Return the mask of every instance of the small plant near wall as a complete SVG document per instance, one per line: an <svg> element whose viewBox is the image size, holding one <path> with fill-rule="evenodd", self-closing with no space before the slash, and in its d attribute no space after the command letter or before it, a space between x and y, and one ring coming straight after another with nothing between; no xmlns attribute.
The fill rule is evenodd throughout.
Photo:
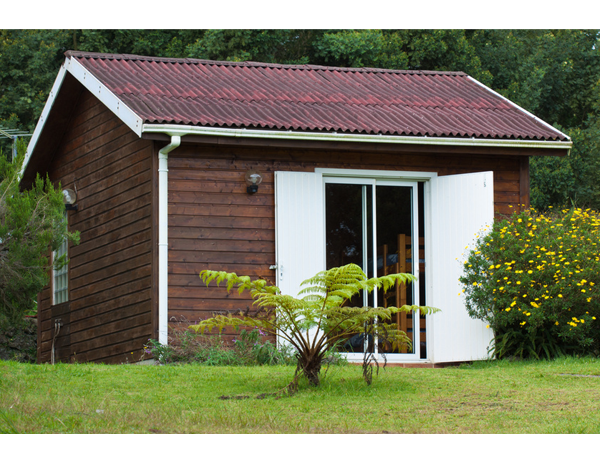
<svg viewBox="0 0 600 462"><path fill-rule="evenodd" d="M471 317L483 320L493 330L495 338L493 350L497 358L510 357L550 358L566 354L598 354L600 349L600 292L600 213L589 210L575 209L541 213L532 209L514 214L509 218L496 221L490 230L480 236L464 262L464 272L460 280L463 286L462 296L466 296L466 307Z"/></svg>
<svg viewBox="0 0 600 462"><path fill-rule="evenodd" d="M187 329L171 329L168 344L164 345L154 339L149 339L144 352L163 365L169 364L196 363L213 366L243 366L266 365L288 365L294 363L291 349L279 348L266 338L266 334L258 329L242 330L239 335L233 342L233 347L219 336L207 336Z"/></svg>
<svg viewBox="0 0 600 462"><path fill-rule="evenodd" d="M398 284L411 284L416 278L410 274L395 274L369 279L357 265L350 264L321 272L304 282L298 298L282 294L278 287L263 279L252 280L247 276L240 276L232 273L204 270L199 275L207 285L214 280L219 284L225 280L229 291L236 286L239 292L249 291L258 309L255 313L241 312L218 314L189 327L199 332L210 331L215 328L221 331L226 327L247 327L259 329L263 332L275 335L293 347L296 353L297 365L295 379L301 374L313 385L318 386L320 382L320 372L325 356L341 342L356 334L363 334L367 338L377 337L391 343L395 346L411 346L406 333L397 329L396 325L390 322L392 314L420 310L421 314L430 314L439 310L428 306L376 307L350 306L354 297L362 299L363 291L370 292L377 288L386 291ZM366 366L365 378L369 384L370 376Z"/></svg>

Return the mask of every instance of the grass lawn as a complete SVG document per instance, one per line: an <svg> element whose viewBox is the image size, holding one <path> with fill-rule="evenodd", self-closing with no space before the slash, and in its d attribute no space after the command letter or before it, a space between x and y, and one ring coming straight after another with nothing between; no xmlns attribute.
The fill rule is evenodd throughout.
<svg viewBox="0 0 600 462"><path fill-rule="evenodd" d="M534 362L482 362L473 365L441 369L408 369L393 367L382 370L369 387L363 382L360 366L352 365L331 367L319 388L313 388L302 382L298 393L291 397L256 399L255 395L277 391L289 383L294 370L291 366L242 367L107 365L83 364L31 365L0 361L0 433L76 433L80 434L183 433L302 433L412 433L445 434L600 433L600 376L600 366L600 360L585 358ZM249 395L249 399L218 399L223 395Z"/></svg>

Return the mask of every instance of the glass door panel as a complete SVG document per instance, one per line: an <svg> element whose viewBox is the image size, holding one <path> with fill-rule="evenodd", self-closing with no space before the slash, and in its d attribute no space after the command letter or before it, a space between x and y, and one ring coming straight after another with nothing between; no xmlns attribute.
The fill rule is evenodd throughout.
<svg viewBox="0 0 600 462"><path fill-rule="evenodd" d="M423 214L423 186L415 182L341 178L325 178L326 268L330 268L351 263L359 265L368 277L379 276L396 273L411 273L419 277L419 283L397 286L385 294L381 291L356 297L351 303L355 306L391 306L418 305L424 297L424 243L422 220ZM341 344L340 350L350 353L363 353L367 347L370 351L391 354L413 359L425 358L425 318L416 313L398 313L391 321L397 328L406 332L412 343L412 348L393 345L383 339L365 338L363 333L353 336Z"/></svg>
<svg viewBox="0 0 600 462"><path fill-rule="evenodd" d="M338 183L325 183L326 217L326 269L337 267L353 263L361 267L368 277L372 277L373 271L373 242L372 217L373 185ZM373 338L365 339L364 334L357 334L342 341L339 350L354 353L363 353L365 347L373 348ZM356 296L349 303L353 306L372 306L373 300L373 294L364 293Z"/></svg>
<svg viewBox="0 0 600 462"><path fill-rule="evenodd" d="M377 240L378 276L399 273L413 273L412 264L412 238L414 230L413 221L413 186L376 186L377 222ZM378 305L384 307L410 305L416 304L413 295L413 284L407 285L397 285L385 293L380 289L378 296ZM396 313L389 322L406 333L414 344L415 318L412 313ZM382 353L413 353L413 348L393 344L383 338L377 343Z"/></svg>

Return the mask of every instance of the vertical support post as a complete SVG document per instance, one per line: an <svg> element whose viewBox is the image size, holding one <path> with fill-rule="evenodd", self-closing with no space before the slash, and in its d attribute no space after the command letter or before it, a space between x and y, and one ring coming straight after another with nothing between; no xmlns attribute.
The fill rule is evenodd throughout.
<svg viewBox="0 0 600 462"><path fill-rule="evenodd" d="M412 266L415 258L407 254L406 247L406 240L407 236L404 234L398 234L397 239L399 271L401 273L412 273L412 268L407 268L407 258L410 257ZM413 342L413 333L408 333L407 312L397 313L397 328L406 333ZM401 285L397 282L397 289L399 292L398 296L399 300L397 306L400 307L407 304L407 288L405 283ZM408 348L404 347L399 350L400 353L406 353ZM412 242L410 237L409 235L409 242Z"/></svg>
<svg viewBox="0 0 600 462"><path fill-rule="evenodd" d="M13 139L12 154L11 162L14 162L17 156L17 135L15 135L11 138Z"/></svg>

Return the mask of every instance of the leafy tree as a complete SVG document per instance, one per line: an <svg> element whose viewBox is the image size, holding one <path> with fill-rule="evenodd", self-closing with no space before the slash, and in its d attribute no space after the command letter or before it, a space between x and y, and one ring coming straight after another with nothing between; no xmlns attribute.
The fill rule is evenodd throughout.
<svg viewBox="0 0 600 462"><path fill-rule="evenodd" d="M168 57L178 58L187 56L186 47L206 34L204 30L191 30L187 29L179 30L108 30L104 29L98 30L86 30L74 31L77 41L73 49L83 50L92 52L136 54L145 56Z"/></svg>
<svg viewBox="0 0 600 462"><path fill-rule="evenodd" d="M573 141L573 147L569 156L563 157L536 157L532 159L530 172L531 180L531 205L538 210L546 210L550 207L574 206L583 207L591 207L600 211L600 185L597 180L597 173L600 168L600 127L593 126L585 129L575 128L566 131Z"/></svg>
<svg viewBox="0 0 600 462"><path fill-rule="evenodd" d="M407 284L417 280L413 275L400 273L369 279L356 264L351 264L321 272L302 283L301 298L281 294L280 289L263 279L253 280L249 277L223 272L204 270L199 274L207 285L215 279L218 284L225 280L229 291L236 285L240 293L248 289L259 309L254 315L247 312L218 314L189 327L201 333L216 328L220 331L227 326L237 328L241 326L252 327L277 336L292 345L296 349L297 363L296 375L302 373L312 385L318 386L321 367L326 353L351 335L363 333L367 339L372 335L389 342L395 347L410 346L410 339L390 321L393 314L401 312L413 312L419 309L422 314L434 314L438 309L425 306L407 305L400 307L376 307L350 306L355 295L362 295L363 291L370 292L377 288L386 291L398 284ZM365 374L368 384L370 379Z"/></svg>
<svg viewBox="0 0 600 462"><path fill-rule="evenodd" d="M0 155L0 318L17 325L26 311L34 309L36 296L48 282L49 262L49 250L56 250L65 239L69 239L73 242L78 242L78 234L68 232L64 216L64 206L60 187L55 189L49 179L43 180L38 176L29 191L19 191L19 174L24 157L21 151L15 162L8 162L4 155ZM65 264L64 260L55 262L57 267Z"/></svg>
<svg viewBox="0 0 600 462"><path fill-rule="evenodd" d="M286 64L303 64L312 63L311 45L315 38L322 35L322 31L304 30L207 30L204 35L186 47L187 56L192 58L233 61L253 61Z"/></svg>
<svg viewBox="0 0 600 462"><path fill-rule="evenodd" d="M380 30L349 30L325 33L321 39L315 43L316 57L325 65L348 67L373 67L397 69L404 69L408 67L409 59L407 54L404 50L404 41L396 34L386 34Z"/></svg>
<svg viewBox="0 0 600 462"><path fill-rule="evenodd" d="M550 124L556 123L565 128L581 127L585 124L597 98L595 86L600 78L600 30L482 30L469 33L469 42L473 47L484 68L489 70L493 78L491 84L492 88Z"/></svg>
<svg viewBox="0 0 600 462"><path fill-rule="evenodd" d="M25 128L32 131L44 106L51 88L61 64L64 60L63 54L72 40L72 35L69 31L53 30L0 30L0 102L0 124L9 128Z"/></svg>
<svg viewBox="0 0 600 462"><path fill-rule="evenodd" d="M314 43L316 63L334 66L359 67L376 67L396 69L454 71L463 71L487 84L491 81L491 74L483 69L474 48L467 40L463 30L345 30L343 31L329 31Z"/></svg>

